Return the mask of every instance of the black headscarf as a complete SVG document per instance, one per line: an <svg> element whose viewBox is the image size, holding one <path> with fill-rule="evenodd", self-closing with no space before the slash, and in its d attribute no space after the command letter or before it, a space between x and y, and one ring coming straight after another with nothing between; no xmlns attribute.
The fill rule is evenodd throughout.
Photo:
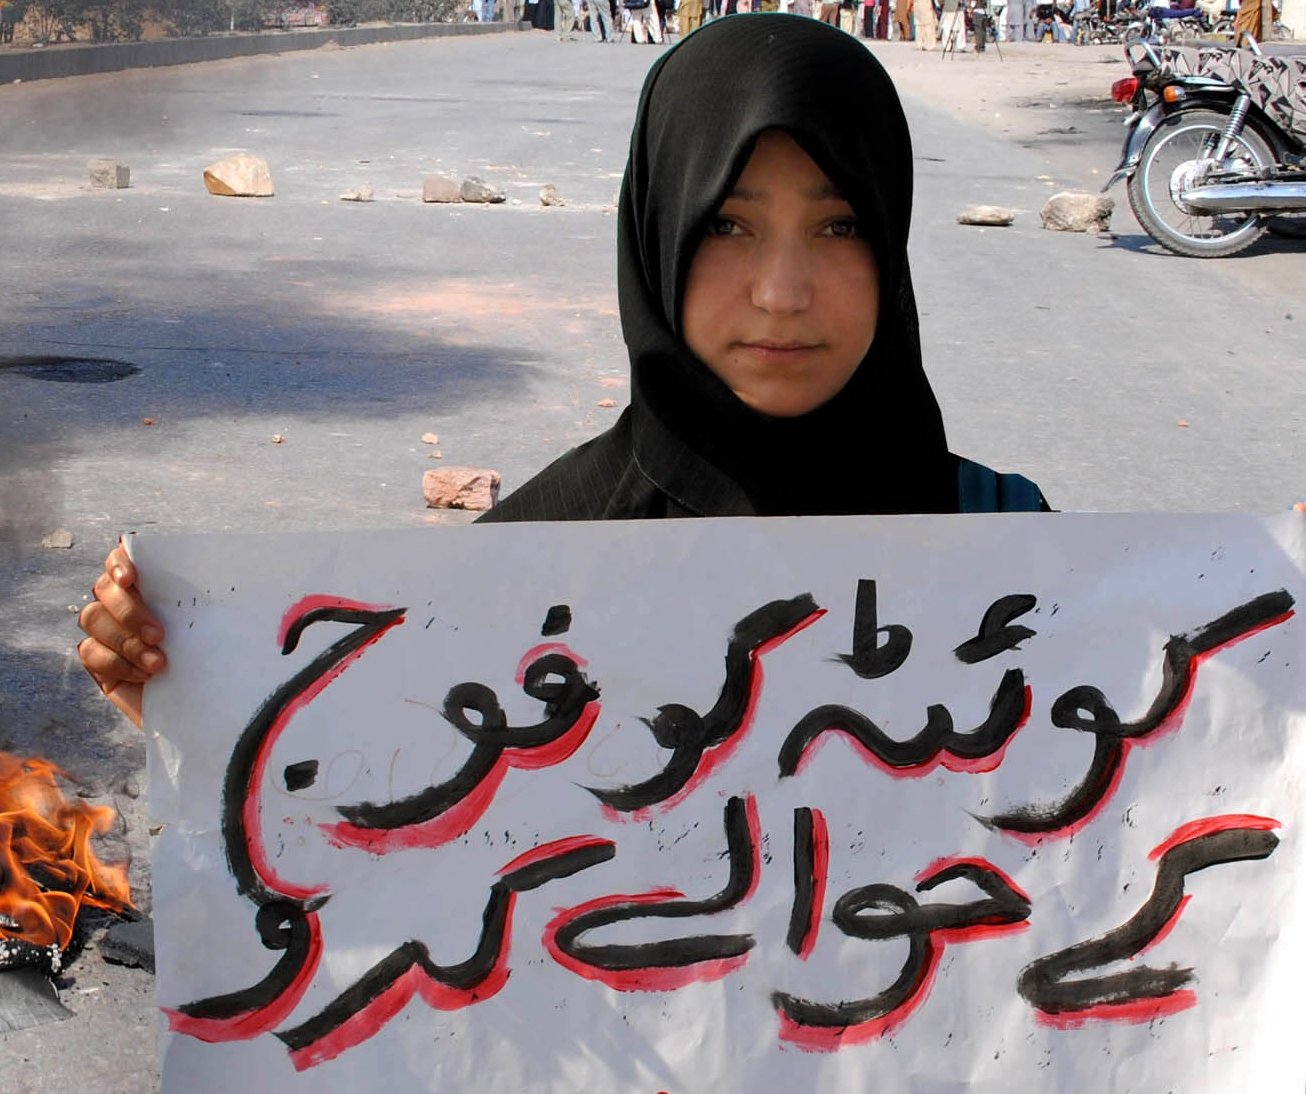
<svg viewBox="0 0 1306 1094"><path fill-rule="evenodd" d="M632 365L631 425L635 460L643 474L690 512L750 511L763 515L956 511L956 464L948 452L939 408L922 369L916 311L906 252L912 200L912 150L905 118L890 78L860 42L836 28L802 16L746 14L713 21L687 37L653 66L643 87L620 199L618 257L620 315ZM688 269L705 230L742 172L760 133L783 129L813 158L852 207L879 265L880 310L874 342L848 385L828 403L798 418L770 418L747 407L684 344L679 324ZM745 500L722 504L722 499L741 492Z"/></svg>

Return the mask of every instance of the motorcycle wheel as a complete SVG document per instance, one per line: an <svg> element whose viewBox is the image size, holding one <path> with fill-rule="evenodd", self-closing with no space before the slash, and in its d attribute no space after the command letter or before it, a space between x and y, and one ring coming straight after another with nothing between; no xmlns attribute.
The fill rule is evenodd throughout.
<svg viewBox="0 0 1306 1094"><path fill-rule="evenodd" d="M1182 204L1183 191L1194 186L1201 169L1212 165L1210 158L1228 121L1225 115L1205 110L1192 110L1169 117L1157 127L1145 146L1137 169L1127 184L1129 203L1140 224L1155 241L1175 253L1189 257L1221 257L1235 254L1254 243L1266 231L1262 220L1254 214L1199 214ZM1271 166L1275 159L1265 141L1249 127L1242 130L1227 164L1235 168L1240 161L1246 168Z"/></svg>

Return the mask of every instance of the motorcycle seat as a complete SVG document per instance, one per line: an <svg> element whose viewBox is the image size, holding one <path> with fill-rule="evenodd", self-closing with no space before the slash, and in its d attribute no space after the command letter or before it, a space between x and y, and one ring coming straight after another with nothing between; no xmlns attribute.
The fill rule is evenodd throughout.
<svg viewBox="0 0 1306 1094"><path fill-rule="evenodd" d="M1259 57L1250 50L1221 46L1167 46L1158 50L1163 70L1178 76L1208 77L1245 90L1262 110L1279 125L1298 140L1306 144L1306 49L1299 48L1298 52L1287 54L1265 50L1265 55Z"/></svg>

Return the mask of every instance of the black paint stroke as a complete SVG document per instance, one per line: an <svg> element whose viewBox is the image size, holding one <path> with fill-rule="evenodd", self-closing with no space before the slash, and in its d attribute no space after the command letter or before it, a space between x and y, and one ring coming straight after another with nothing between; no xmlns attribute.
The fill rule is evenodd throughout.
<svg viewBox="0 0 1306 1094"><path fill-rule="evenodd" d="M876 679L896 671L906 660L912 647L913 635L907 627L899 624L878 625L877 586L875 580L859 579L857 588L853 629L852 653L838 655L840 660L850 667L857 676L863 679ZM880 635L885 635L884 643L880 643Z"/></svg>
<svg viewBox="0 0 1306 1094"><path fill-rule="evenodd" d="M1193 980L1193 969L1176 967L1158 968L1141 965L1115 973L1076 980L1067 979L1071 974L1095 969L1137 956L1164 930L1181 907L1186 875L1223 863L1268 858L1280 842L1273 833L1259 829L1235 828L1204 835L1173 847L1161 857L1152 893L1142 907L1123 925L1099 937L1072 946L1032 962L1020 974L1017 990L1028 1003L1048 1014L1074 1013L1105 1005L1109 1006L1166 998Z"/></svg>
<svg viewBox="0 0 1306 1094"><path fill-rule="evenodd" d="M1134 722L1123 722L1101 689L1083 684L1067 691L1052 704L1051 719L1054 726L1092 733L1096 738L1093 756L1084 779L1064 799L1049 806L1025 806L991 818L979 818L987 827L1031 835L1059 830L1083 821L1099 805L1114 783L1127 751L1124 742L1143 738L1160 728L1185 700L1195 679L1199 658L1282 619L1293 609L1294 599L1285 589L1258 596L1191 632L1172 636L1164 645L1160 689L1146 712Z"/></svg>
<svg viewBox="0 0 1306 1094"><path fill-rule="evenodd" d="M222 794L222 831L226 857L239 892L262 906L282 898L264 886L252 863L244 817L244 802L255 790L252 784L254 771L266 737L290 706L337 667L405 614L405 608L378 610L338 608L321 608L307 612L289 627L282 648L283 656L293 652L306 627L317 622L334 622L354 624L355 628L324 651L277 689L260 707L241 734L232 752L225 775Z"/></svg>
<svg viewBox="0 0 1306 1094"><path fill-rule="evenodd" d="M829 705L816 708L800 719L783 742L778 757L781 778L796 774L805 752L826 732L843 732L853 737L861 747L891 768L900 769L914 768L931 762L943 752L959 759L973 761L989 756L1001 749L1022 724L1026 708L1025 679L1021 669L1009 669L1004 674L991 700L990 713L983 723L969 732L955 732L951 715L944 706L935 704L928 706L926 726L912 738L902 741L891 738L873 721L859 712L845 706Z"/></svg>
<svg viewBox="0 0 1306 1094"><path fill-rule="evenodd" d="M541 635L546 637L560 635L568 632L572 622L572 611L569 605L559 604L548 608L545 619L541 628Z"/></svg>
<svg viewBox="0 0 1306 1094"><path fill-rule="evenodd" d="M224 1019L257 1010L274 1002L299 976L311 954L311 933L306 913L325 904L326 896L304 903L287 900L264 885L254 866L244 816L245 800L256 791L252 779L266 738L290 706L337 667L405 614L405 608L383 610L323 608L306 612L289 627L281 651L284 657L294 651L306 627L317 622L339 622L357 625L273 692L246 726L233 749L224 778L222 794L221 825L225 854L239 893L258 905L254 924L265 949L285 951L266 977L247 989L179 1006L178 1011L190 1017Z"/></svg>
<svg viewBox="0 0 1306 1094"><path fill-rule="evenodd" d="M536 658L525 671L522 689L526 695L544 704L545 719L531 726L511 727L493 689L473 681L452 686L445 698L443 716L475 746L461 768L447 780L408 797L384 803L366 802L337 808L338 813L360 829L387 830L420 824L443 814L475 790L490 773L506 749L522 750L548 747L574 728L589 703L600 696L597 687L587 680L571 657L555 651ZM479 723L470 719L469 713L479 715Z"/></svg>
<svg viewBox="0 0 1306 1094"><path fill-rule="evenodd" d="M920 892L958 878L970 880L985 893L985 898L964 904L920 904L911 894L891 884L873 884L849 890L834 904L833 921L849 937L878 941L907 937L909 951L896 981L877 995L862 1000L827 1003L803 999L784 992L773 992L772 1003L782 1015L802 1026L837 1030L881 1019L910 1003L929 975L939 950L932 932L988 925L1008 925L1028 920L1031 904L996 871L971 863L956 863L917 885Z"/></svg>
<svg viewBox="0 0 1306 1094"><path fill-rule="evenodd" d="M755 655L760 647L789 633L819 609L809 593L786 600L775 600L759 608L736 623L727 645L725 681L715 705L704 715L678 703L662 706L654 719L646 722L659 746L673 752L662 772L641 783L615 788L586 788L605 805L622 812L634 811L669 799L685 787L696 774L705 752L728 741L743 725L759 667Z"/></svg>
<svg viewBox="0 0 1306 1094"><path fill-rule="evenodd" d="M811 926L812 911L817 885L815 866L814 826L812 809L808 806L794 809L794 840L793 865L795 894L786 939L787 944L793 953L800 954Z"/></svg>
<svg viewBox="0 0 1306 1094"><path fill-rule="evenodd" d="M525 866L502 876L492 885L482 918L482 929L475 952L464 961L447 966L434 963L424 942L407 940L370 969L315 1016L295 1027L275 1033L292 1052L308 1048L339 1028L382 994L412 968L417 967L434 983L454 992L472 993L495 972L507 943L511 909L516 893L535 889L550 881L567 877L614 857L615 845L607 843L582 847ZM478 1001L470 996L468 1004Z"/></svg>
<svg viewBox="0 0 1306 1094"><path fill-rule="evenodd" d="M312 934L307 915L300 904L279 900L261 905L256 914L255 925L265 949L284 951L282 956L264 979L249 987L238 991L185 1004L175 1009L190 1018L217 1020L231 1019L270 1005L292 986L301 973L311 953Z"/></svg>
<svg viewBox="0 0 1306 1094"><path fill-rule="evenodd" d="M996 599L984 613L977 636L955 647L954 652L957 659L968 665L985 660L1017 647L1020 642L1037 635L1034 630L1024 625L1013 625L1011 621L1032 610L1037 605L1037 598L1029 594L1011 594Z"/></svg>
<svg viewBox="0 0 1306 1094"><path fill-rule="evenodd" d="M559 950L574 960L593 967L618 972L677 967L741 956L753 948L756 940L748 934L690 936L637 944L589 944L582 941L583 934L611 924L651 918L677 919L718 913L735 907L748 895L755 881L756 849L748 821L745 799L732 796L724 808L724 823L730 868L727 884L717 894L702 900L672 899L656 903L621 903L584 912L560 926L554 939Z"/></svg>
<svg viewBox="0 0 1306 1094"><path fill-rule="evenodd" d="M291 792L297 791L310 787L315 783L319 769L319 760L311 759L286 765L283 771L283 779L286 789Z"/></svg>

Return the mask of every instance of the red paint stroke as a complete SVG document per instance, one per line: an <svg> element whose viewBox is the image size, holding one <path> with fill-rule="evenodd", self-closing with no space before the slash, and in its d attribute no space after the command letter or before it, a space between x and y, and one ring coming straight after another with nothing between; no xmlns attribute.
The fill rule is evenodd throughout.
<svg viewBox="0 0 1306 1094"><path fill-rule="evenodd" d="M1098 801L1088 813L1078 821L1058 829L1039 833L1026 833L1001 830L1003 835L1013 838L1029 846L1037 846L1041 843L1075 836L1100 816L1102 811L1117 791L1126 767L1131 747L1147 747L1155 741L1176 731L1182 723L1192 699L1201 665L1208 659L1222 651L1268 629L1279 625L1296 615L1294 610L1289 610L1221 644L1190 658L1187 689L1173 709L1159 725L1144 737L1121 739L1122 751L1115 772Z"/></svg>
<svg viewBox="0 0 1306 1094"><path fill-rule="evenodd" d="M1172 914L1151 940L1141 947L1130 959L1133 960L1160 944L1173 930L1192 898L1192 894L1184 894L1181 898Z"/></svg>
<svg viewBox="0 0 1306 1094"><path fill-rule="evenodd" d="M317 970L323 949L320 925L317 914L309 912L305 915L310 933L309 949L302 967L292 982L270 1002L263 1007L226 1018L209 1018L192 1016L171 1008L160 1008L167 1018L171 1031L189 1035L207 1043L216 1043L251 1039L271 1030L283 1022L298 1004Z"/></svg>
<svg viewBox="0 0 1306 1094"><path fill-rule="evenodd" d="M627 812L620 812L606 805L600 807L605 820L615 823L646 822L656 815L665 814L689 797L720 767L727 762L741 744L751 728L764 685L765 673L759 658L777 647L827 614L827 609L818 608L785 632L761 644L748 654L754 668L751 675L749 695L738 728L723 742L706 750L700 759L697 768L684 787L665 800L654 805Z"/></svg>
<svg viewBox="0 0 1306 1094"><path fill-rule="evenodd" d="M375 998L333 1030L316 1041L288 1054L296 1071L303 1071L333 1059L375 1035L418 994L432 1009L448 1011L462 1009L493 997L502 989L509 976L507 965L516 895L511 893L509 899L504 926L504 941L491 972L473 988L456 989L435 981L421 966L411 966Z"/></svg>
<svg viewBox="0 0 1306 1094"><path fill-rule="evenodd" d="M1004 871L988 860L982 857L960 856L945 856L935 860L922 869L914 878L918 884L928 882L945 870L958 865L972 866L996 875L1016 894L1027 903L1033 903L1027 893Z"/></svg>
<svg viewBox="0 0 1306 1094"><path fill-rule="evenodd" d="M1000 834L1032 847L1037 847L1043 843L1073 837L1098 819L1118 789L1125 772L1130 751L1137 739L1121 739L1121 755L1112 775L1098 800L1082 818L1070 824L1044 832L1021 832L999 829Z"/></svg>
<svg viewBox="0 0 1306 1094"><path fill-rule="evenodd" d="M819 809L811 808L812 831L813 887L809 921L798 952L798 957L805 962L814 950L818 937L828 881L829 859L829 843L828 826L824 815Z"/></svg>
<svg viewBox="0 0 1306 1094"><path fill-rule="evenodd" d="M325 609L341 609L349 611L382 612L393 610L392 606L367 603L343 597L321 594L311 594L302 598L283 613L277 636L278 645L284 647L288 633L295 623L310 612Z"/></svg>
<svg viewBox="0 0 1306 1094"><path fill-rule="evenodd" d="M619 991L672 991L696 982L709 982L722 979L747 962L748 954L728 958L708 960L684 966L668 966L623 970L604 969L575 958L561 950L556 941L558 931L579 916L597 910L625 904L653 904L685 899L683 892L667 888L640 894L616 894L599 897L572 908L562 910L546 927L543 936L544 947L558 964L584 979L600 982Z"/></svg>
<svg viewBox="0 0 1306 1094"><path fill-rule="evenodd" d="M939 963L948 945L998 938L1028 930L1030 925L1028 919L1016 922L979 922L963 927L939 929L929 932L927 958L908 997L890 1012L872 1020L844 1027L807 1026L781 1013L779 1036L781 1040L809 1052L833 1052L847 1045L861 1044L890 1033L904 1022L928 999ZM915 880L919 883L928 881L952 865L971 865L997 875L1027 903L1030 897L1005 873L984 857L939 857L916 875Z"/></svg>
<svg viewBox="0 0 1306 1094"><path fill-rule="evenodd" d="M592 700L585 707L574 726L549 745L530 749L506 748L478 785L455 805L438 816L417 824L388 829L362 827L346 821L318 825L336 847L356 847L378 856L397 850L439 847L463 836L477 823L488 809L510 768L532 770L555 765L569 759L584 742L598 718L601 708L600 700Z"/></svg>
<svg viewBox="0 0 1306 1094"><path fill-rule="evenodd" d="M286 704L272 724L259 747L242 806L246 846L252 866L267 887L290 899L306 900L329 891L326 885L306 886L287 881L278 874L265 852L262 836L262 806L256 791L262 786L272 751L292 717L307 705L369 648L392 628L404 622L404 616L398 616L383 626L357 649L350 653ZM280 633L282 645L289 629L305 612L325 607L377 612L391 611L390 607L373 605L338 597L316 595L305 597L283 616Z"/></svg>
<svg viewBox="0 0 1306 1094"><path fill-rule="evenodd" d="M1078 1029L1090 1021L1122 1021L1134 1024L1141 1024L1172 1015L1195 1005L1197 1001L1196 993L1188 989L1182 989L1162 998L1132 1000L1128 1002L1099 1004L1082 1010L1052 1013L1035 1010L1035 1020L1039 1025L1064 1030Z"/></svg>
<svg viewBox="0 0 1306 1094"><path fill-rule="evenodd" d="M934 943L939 932L930 932L927 956L909 996L890 1012L868 1021L847 1026L812 1026L804 1025L783 1013L779 1015L779 1040L809 1052L834 1052L846 1046L862 1044L890 1033L900 1026L928 996L944 947Z"/></svg>
<svg viewBox="0 0 1306 1094"><path fill-rule="evenodd" d="M1187 822L1179 827L1165 840L1148 853L1149 860L1156 860L1175 847L1204 836L1224 831L1241 829L1256 830L1271 830L1281 826L1280 822L1272 818L1247 814L1227 814Z"/></svg>
<svg viewBox="0 0 1306 1094"><path fill-rule="evenodd" d="M535 660L542 656L554 654L561 654L572 660L578 669L585 669L589 663L583 658L576 654L566 643L556 642L540 643L522 655L517 667L514 679L519 686L524 684L526 671Z"/></svg>
<svg viewBox="0 0 1306 1094"><path fill-rule="evenodd" d="M763 866L762 857L762 837L757 802L755 795L750 794L745 797L745 811L750 843L750 851L752 858L752 878L749 886L743 895L733 906L737 907L747 902L754 894L759 884Z"/></svg>
<svg viewBox="0 0 1306 1094"><path fill-rule="evenodd" d="M499 877L545 860L560 857L578 850L594 847L615 847L613 842L603 838L586 835L579 835L557 839L531 849L516 857L497 871Z"/></svg>
<svg viewBox="0 0 1306 1094"><path fill-rule="evenodd" d="M1027 725L1031 716L1033 699L1032 687L1026 684L1024 708L1015 728L1002 745L986 756L971 758L961 757L941 748L928 760L908 766L892 766L865 746L851 733L839 727L827 727L805 748L796 765L795 775L801 774L828 742L835 737L845 737L856 755L866 763L891 778L904 779L918 779L928 776L941 766L949 772L963 774L984 774L997 769L1005 758L1006 752L1017 736Z"/></svg>

